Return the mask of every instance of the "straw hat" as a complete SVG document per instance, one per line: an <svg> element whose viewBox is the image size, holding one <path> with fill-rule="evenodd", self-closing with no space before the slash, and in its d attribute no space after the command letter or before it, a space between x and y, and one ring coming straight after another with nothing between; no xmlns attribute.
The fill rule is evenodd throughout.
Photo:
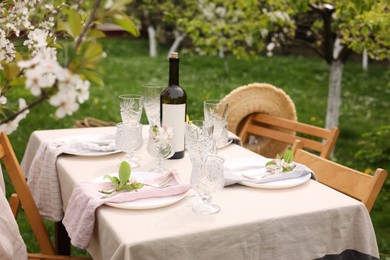
<svg viewBox="0 0 390 260"><path fill-rule="evenodd" d="M238 134L246 117L253 113L265 113L297 121L295 105L289 96L282 90L270 84L264 83L253 83L236 88L223 98L223 101L228 102L228 114L227 118L229 131ZM277 153L282 154L288 145L267 139L268 140L260 140L260 147L255 151L263 155L271 157L275 156Z"/></svg>

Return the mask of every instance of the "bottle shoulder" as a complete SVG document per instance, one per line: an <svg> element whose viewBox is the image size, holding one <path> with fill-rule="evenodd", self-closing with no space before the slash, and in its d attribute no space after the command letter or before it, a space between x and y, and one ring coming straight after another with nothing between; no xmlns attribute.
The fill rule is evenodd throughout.
<svg viewBox="0 0 390 260"><path fill-rule="evenodd" d="M164 89L161 93L161 97L167 96L171 98L186 98L187 96L185 90L179 86L175 85L171 85Z"/></svg>

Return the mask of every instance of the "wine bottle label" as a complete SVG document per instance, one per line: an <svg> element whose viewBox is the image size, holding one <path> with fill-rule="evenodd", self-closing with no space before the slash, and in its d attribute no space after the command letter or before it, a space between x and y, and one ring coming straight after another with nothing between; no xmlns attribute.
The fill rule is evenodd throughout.
<svg viewBox="0 0 390 260"><path fill-rule="evenodd" d="M171 126L173 128L174 132L175 147L175 151L184 151L184 144L185 122L185 118L186 104L162 104L162 126L165 125Z"/></svg>

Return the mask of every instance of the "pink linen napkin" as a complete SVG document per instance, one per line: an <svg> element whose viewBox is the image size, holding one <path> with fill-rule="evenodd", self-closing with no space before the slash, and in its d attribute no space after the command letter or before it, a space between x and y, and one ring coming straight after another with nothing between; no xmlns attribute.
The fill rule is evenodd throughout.
<svg viewBox="0 0 390 260"><path fill-rule="evenodd" d="M187 192L192 187L189 185L181 182L176 171L167 174L172 176L165 188L156 188L144 185L144 187L136 191L122 192L106 198L101 198L105 195L98 191L102 189L105 190L113 189L110 182L102 182L92 181L84 182L77 186L73 191L70 199L69 204L64 216L63 223L71 239L71 243L75 246L80 248L85 249L89 246L95 222L95 213L96 209L107 202L116 203L126 202L149 198L173 196ZM144 179L140 182L153 185L159 183L168 177L167 175L162 175L157 177L148 179Z"/></svg>

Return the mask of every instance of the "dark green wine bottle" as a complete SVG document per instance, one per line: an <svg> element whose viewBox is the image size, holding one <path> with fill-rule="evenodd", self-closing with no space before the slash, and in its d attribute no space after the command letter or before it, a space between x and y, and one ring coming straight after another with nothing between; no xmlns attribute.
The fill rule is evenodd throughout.
<svg viewBox="0 0 390 260"><path fill-rule="evenodd" d="M179 82L179 58L177 52L171 52L169 59L169 83L167 87L162 92L160 96L160 119L162 126L167 125L172 127L174 131L175 147L175 154L169 159L179 159L184 157L185 141L184 135L185 131L185 124L187 109L187 97L186 93L183 88L180 87Z"/></svg>

